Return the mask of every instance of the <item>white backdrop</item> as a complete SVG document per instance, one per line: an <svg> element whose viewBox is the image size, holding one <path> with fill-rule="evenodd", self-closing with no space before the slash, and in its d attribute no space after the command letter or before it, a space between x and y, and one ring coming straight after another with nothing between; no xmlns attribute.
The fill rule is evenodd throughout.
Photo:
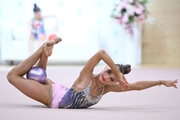
<svg viewBox="0 0 180 120"><path fill-rule="evenodd" d="M0 24L1 32L0 36L1 48L1 60L22 60L28 57L28 46L29 36L28 23L33 17L33 4L36 3L41 9L43 15L56 15L58 19L58 35L62 37L63 42L56 47L53 54L50 58L51 61L75 62L82 61L86 61L96 52L100 49L105 49L110 55L116 63L129 63L133 65L141 64L141 25L134 25L134 36L130 37L128 34L119 23L110 17L112 11L114 7L115 0L0 0ZM47 33L52 31L55 26L54 22L50 18L45 21L45 29Z"/></svg>

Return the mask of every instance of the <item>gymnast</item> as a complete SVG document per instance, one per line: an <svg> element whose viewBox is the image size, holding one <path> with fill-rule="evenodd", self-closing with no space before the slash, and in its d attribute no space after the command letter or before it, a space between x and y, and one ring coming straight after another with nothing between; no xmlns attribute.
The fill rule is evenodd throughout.
<svg viewBox="0 0 180 120"><path fill-rule="evenodd" d="M57 37L52 40L47 41L34 53L15 67L7 74L7 78L10 83L27 96L51 108L69 108L73 109L80 108L87 108L99 102L102 96L110 92L120 92L136 90L143 90L152 87L156 86L163 85L167 87L173 87L177 88L178 79L174 80L167 80L145 81L138 81L134 83L128 83L124 75L129 73L131 70L131 65L123 65L115 64L108 54L107 54L105 50L100 50L96 53L88 60L86 64L80 72L78 78L75 79L75 81L70 88L64 86L59 84L56 84L47 77L44 84L40 83L34 80L27 80L24 76L38 61L37 65L45 70L46 70L46 65L49 57L52 53L54 45L61 41L61 37ZM95 67L102 59L107 65L104 70L97 74L92 74Z"/></svg>
<svg viewBox="0 0 180 120"><path fill-rule="evenodd" d="M46 40L47 34L44 27L44 20L48 18L52 18L54 19L56 24L58 23L57 17L55 15L51 15L43 16L41 14L41 10L35 3L34 6L33 11L34 15L33 20L32 18L29 24L30 30L29 46L29 52L31 55L34 51L35 46L34 43L36 41L38 42L38 46L39 46ZM54 32L56 33L57 32L57 28L56 26ZM59 25L55 25L57 26Z"/></svg>

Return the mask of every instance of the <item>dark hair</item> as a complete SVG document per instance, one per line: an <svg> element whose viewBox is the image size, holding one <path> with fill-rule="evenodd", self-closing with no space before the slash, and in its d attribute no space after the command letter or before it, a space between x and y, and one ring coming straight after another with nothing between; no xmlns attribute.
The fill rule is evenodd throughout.
<svg viewBox="0 0 180 120"><path fill-rule="evenodd" d="M36 4L34 4L33 12L34 10L34 12L38 12L41 11L39 7L38 8Z"/></svg>
<svg viewBox="0 0 180 120"><path fill-rule="evenodd" d="M131 65L129 64L124 65L122 64L114 64L118 67L119 71L123 74L126 74L130 73L131 69Z"/></svg>

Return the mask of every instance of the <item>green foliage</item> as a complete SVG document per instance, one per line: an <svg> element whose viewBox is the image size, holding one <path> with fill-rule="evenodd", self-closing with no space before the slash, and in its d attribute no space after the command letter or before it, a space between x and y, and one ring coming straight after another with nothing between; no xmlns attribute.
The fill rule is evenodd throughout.
<svg viewBox="0 0 180 120"><path fill-rule="evenodd" d="M132 23L134 22L134 16L129 16L129 22Z"/></svg>

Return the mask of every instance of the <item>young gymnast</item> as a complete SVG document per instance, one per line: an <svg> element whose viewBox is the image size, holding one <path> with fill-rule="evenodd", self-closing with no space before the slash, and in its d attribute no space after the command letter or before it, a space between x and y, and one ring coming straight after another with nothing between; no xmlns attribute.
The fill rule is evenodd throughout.
<svg viewBox="0 0 180 120"><path fill-rule="evenodd" d="M110 92L119 92L137 90L141 90L149 88L155 86L159 85L163 85L167 87L173 87L177 88L176 83L178 83L178 80L167 80L145 81L140 81L133 83L128 83L125 78L124 74L128 74L131 70L130 65L123 65L115 64L108 54L103 50L99 51L90 58L84 67L80 72L78 78L76 78L71 88L68 88L64 86L59 84L55 84L54 82L47 78L45 84L42 84L36 81L32 80L28 80L23 77L36 63L38 61L38 65L46 70L46 65L48 58L52 53L54 45L60 42L61 38L57 37L50 41L45 42L38 50L25 60L15 67L8 73L7 78L10 83L23 93L34 100L38 101L51 108L87 108L99 102L102 96ZM98 74L93 74L93 70L96 65L101 61L99 60L103 60L108 66Z"/></svg>
<svg viewBox="0 0 180 120"><path fill-rule="evenodd" d="M58 23L57 17L55 15L43 16L41 14L41 10L35 3L34 6L33 10L34 16L32 20L31 18L30 25L30 31L29 46L29 52L30 54L34 52L34 50L35 44L34 46L34 41L37 41L38 42L38 46L39 46L44 42L42 41L46 40L47 34L45 31L44 24L44 20L48 18L54 18L56 22L56 24ZM57 32L57 27L55 28L55 32ZM59 25L57 25L55 25L57 26Z"/></svg>

